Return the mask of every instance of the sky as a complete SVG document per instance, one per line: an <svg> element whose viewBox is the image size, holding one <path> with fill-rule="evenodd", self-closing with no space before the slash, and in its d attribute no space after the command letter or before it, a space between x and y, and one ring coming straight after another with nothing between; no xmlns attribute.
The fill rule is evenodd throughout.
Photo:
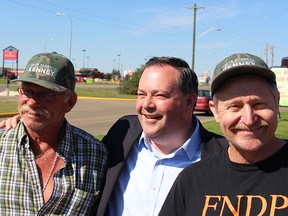
<svg viewBox="0 0 288 216"><path fill-rule="evenodd" d="M110 73L114 69L119 69L122 74L126 71L134 71L146 62L150 58L156 56L174 56L184 59L191 67L192 57L192 50L193 20L194 10L186 8L195 4L199 7L196 12L196 25L195 58L194 71L200 76L207 71L211 77L216 64L229 55L239 52L251 53L258 56L267 61L268 66L280 66L282 57L288 56L288 31L285 23L288 19L288 0L267 1L261 0L164 0L107 0L103 1L97 0L1 0L0 17L0 48L4 49L11 46L19 50L18 68L23 69L31 57L38 53L55 51L69 57L77 69L84 67L95 68L104 73ZM5 67L16 67L15 64L5 63ZM3 60L3 52L1 52L0 57ZM56 13L62 13L62 16L57 16ZM222 29L220 31L214 30L218 28Z"/></svg>

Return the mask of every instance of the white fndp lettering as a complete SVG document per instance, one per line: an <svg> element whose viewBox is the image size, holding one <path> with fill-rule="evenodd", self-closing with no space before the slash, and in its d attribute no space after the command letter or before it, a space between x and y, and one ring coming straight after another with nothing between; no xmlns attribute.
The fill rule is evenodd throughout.
<svg viewBox="0 0 288 216"><path fill-rule="evenodd" d="M236 66L249 65L255 65L255 60L250 58L238 58L240 59L235 59L230 61L223 65L222 70L223 71L227 70L228 69Z"/></svg>
<svg viewBox="0 0 288 216"><path fill-rule="evenodd" d="M49 65L43 64L31 64L29 70L27 71L31 72L40 73L46 74L52 76L55 74L56 70L56 68Z"/></svg>

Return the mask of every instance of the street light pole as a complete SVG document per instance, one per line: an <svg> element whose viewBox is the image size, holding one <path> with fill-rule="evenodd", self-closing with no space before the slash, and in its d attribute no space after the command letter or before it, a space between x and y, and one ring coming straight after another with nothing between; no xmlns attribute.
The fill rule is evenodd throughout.
<svg viewBox="0 0 288 216"><path fill-rule="evenodd" d="M85 57L87 58L87 68L89 68L89 56Z"/></svg>
<svg viewBox="0 0 288 216"><path fill-rule="evenodd" d="M194 22L193 26L193 30L192 45L192 62L191 69L194 71L195 54L195 49L196 33L196 15L197 9L205 9L205 7L203 6L198 6L197 8L196 2L193 7L189 6L186 6L186 9L194 9L194 15L193 24Z"/></svg>
<svg viewBox="0 0 288 216"><path fill-rule="evenodd" d="M120 67L120 56L122 55L118 54L117 57L118 55L118 71L120 74L121 76Z"/></svg>
<svg viewBox="0 0 288 216"><path fill-rule="evenodd" d="M86 50L85 49L81 50L83 51L83 71L85 67L85 54Z"/></svg>
<svg viewBox="0 0 288 216"><path fill-rule="evenodd" d="M51 38L45 42L44 47L44 52L46 52L46 47L48 42L50 41L54 41L54 38Z"/></svg>
<svg viewBox="0 0 288 216"><path fill-rule="evenodd" d="M71 59L72 42L72 34L73 30L72 30L73 28L73 24L72 19L68 14L62 13L57 12L56 15L59 16L67 16L69 18L70 24L70 34L69 49L69 59Z"/></svg>
<svg viewBox="0 0 288 216"><path fill-rule="evenodd" d="M221 28L212 28L196 36L196 40L197 39L201 37L214 30L217 31L221 31Z"/></svg>
<svg viewBox="0 0 288 216"><path fill-rule="evenodd" d="M74 66L75 70L77 67L77 66L75 62L75 58L72 58L72 62Z"/></svg>

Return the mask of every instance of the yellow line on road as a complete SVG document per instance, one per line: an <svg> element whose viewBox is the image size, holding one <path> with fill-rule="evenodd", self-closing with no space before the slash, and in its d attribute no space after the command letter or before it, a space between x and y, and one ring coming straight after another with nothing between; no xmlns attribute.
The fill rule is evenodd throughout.
<svg viewBox="0 0 288 216"><path fill-rule="evenodd" d="M77 98L83 99L87 99L102 100L123 100L132 101L136 101L136 99L126 98L106 98L94 97L90 97L80 96Z"/></svg>

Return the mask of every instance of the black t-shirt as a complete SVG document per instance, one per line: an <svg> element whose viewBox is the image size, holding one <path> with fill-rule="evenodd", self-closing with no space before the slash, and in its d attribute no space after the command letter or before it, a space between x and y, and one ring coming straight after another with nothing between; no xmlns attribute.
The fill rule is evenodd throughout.
<svg viewBox="0 0 288 216"><path fill-rule="evenodd" d="M240 164L232 162L228 159L227 148L199 162L184 169L179 175L170 191L159 215L162 216L176 215L183 216L187 215L192 216L206 216L210 215L225 216L231 215L244 216L268 215L266 216L278 215L283 215L288 216L288 145L286 141L285 146L279 151L268 159L255 164Z"/></svg>

